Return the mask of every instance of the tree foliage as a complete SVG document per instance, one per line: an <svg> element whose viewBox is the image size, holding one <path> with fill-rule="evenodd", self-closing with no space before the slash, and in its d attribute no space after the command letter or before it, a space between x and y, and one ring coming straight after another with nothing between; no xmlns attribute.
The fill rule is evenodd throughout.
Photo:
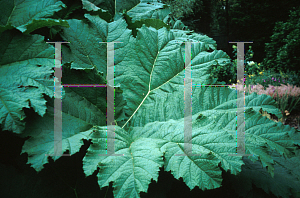
<svg viewBox="0 0 300 198"><path fill-rule="evenodd" d="M245 42L252 41L253 50L256 52L253 58L254 61L259 62L263 60L265 56L264 52L265 44L270 42L270 37L273 33L273 30L276 22L280 21L284 21L288 20L289 10L300 5L300 0L288 0L284 1L274 0L263 0L265 1L257 0L238 0L231 8L229 14L230 26L229 37L229 41L241 41ZM247 51L247 45L246 48Z"/></svg>
<svg viewBox="0 0 300 198"><path fill-rule="evenodd" d="M264 60L264 64L266 68L272 68L276 71L289 72L295 72L299 73L300 65L300 50L299 52L300 46L300 5L298 8L294 8L290 13L289 19L285 22L280 22L276 23L273 34L271 37L271 42L266 44L265 53L266 51L266 57Z"/></svg>

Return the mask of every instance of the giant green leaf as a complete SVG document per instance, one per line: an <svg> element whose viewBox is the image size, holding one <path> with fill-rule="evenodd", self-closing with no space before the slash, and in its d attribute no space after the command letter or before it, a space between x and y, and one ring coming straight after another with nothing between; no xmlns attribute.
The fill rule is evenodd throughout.
<svg viewBox="0 0 300 198"><path fill-rule="evenodd" d="M116 155L107 155L108 139L105 109L105 88L66 88L62 106L63 125L61 142L63 151L69 150L71 155L77 152L83 143L81 139L91 139L91 144L83 160L83 169L87 177L99 168L98 183L101 188L113 183L115 197L140 197L140 192L147 192L151 180L157 181L159 168L163 166L165 171L170 171L176 179L181 178L191 190L198 186L202 190L218 188L222 183L222 169L236 175L241 172L243 163L242 156L230 156L236 152L236 135L237 125L236 121L237 107L245 109L245 144L246 154L253 154L249 159L260 162L273 177L276 162L269 153L273 151L286 158L293 156L295 151L295 144L299 144L299 137L292 128L270 120L260 114L261 110L274 114L278 117L282 116L275 102L270 96L253 94L237 99L237 91L232 88L209 86L217 82L209 75L214 65L225 64L230 58L225 52L216 49L214 41L206 36L182 30L178 31L144 25L138 29L136 37L132 36L126 22L122 17L110 24L96 15L85 14L86 21L73 19L68 21L70 28L64 28L60 35L71 43L62 46L66 64L72 68L64 69L62 83L90 84L106 84L108 58L114 58L114 86L121 90L122 96L115 96L117 120L122 125L115 126L114 141L114 150ZM43 118L30 120L24 134L32 137L24 144L23 151L29 153L29 162L38 172L47 161L45 154L54 153L53 130L53 103L49 99L47 113ZM184 125L185 110L184 95L185 71L185 45L186 41L195 42L191 44L192 92L192 142L185 142ZM148 9L139 4L131 10L137 10L137 18L150 18L160 4L154 3ZM107 42L122 41L114 46L114 56L107 57ZM192 144L193 156L187 155L177 156L177 154L188 154L184 149L185 144ZM54 156L55 161L60 156ZM145 16L138 14L144 12Z"/></svg>
<svg viewBox="0 0 300 198"><path fill-rule="evenodd" d="M86 175L90 175L95 171L97 166L101 167L98 176L100 187L108 186L109 182L113 181L114 193L115 197L139 197L138 192L147 192L147 186L150 182L150 179L157 181L157 175L153 171L158 171L158 167L162 166L160 157L164 156L164 169L171 172L176 179L182 178L191 190L197 186L201 189L213 189L221 186L222 178L222 174L221 169L217 166L220 164L225 168L236 174L241 171L241 166L243 163L240 156L228 156L235 152L235 134L230 133L221 125L216 122L222 119L211 116L202 116L210 111L204 111L193 116L193 133L192 148L194 154L201 154L201 156L175 156L178 154L184 154L184 135L183 131L184 119L150 123L143 127L135 127L128 133L117 126L115 132L115 154L123 154L123 156L98 156L106 153L105 145L106 139L106 127L96 128L89 138L92 139L92 145L89 149L84 159L84 170ZM251 110L248 117L245 131L246 133L246 148L256 156L267 155L269 148L273 149L274 147L290 148L294 143L288 140L282 141L282 137L289 139L280 130L275 123L260 115ZM262 129L258 131L252 129L251 123L256 121L258 123L269 123L268 130ZM259 120L253 119L253 115L258 116ZM267 135L269 134L274 138L272 139ZM227 114L222 117L229 117ZM253 141L254 138L259 141ZM287 148L285 152L289 153ZM275 139L276 135L279 139Z"/></svg>
<svg viewBox="0 0 300 198"><path fill-rule="evenodd" d="M84 170L87 176L92 174L99 165L100 171L98 175L100 187L108 186L109 182L113 181L115 197L138 197L139 192L144 192L148 189L143 187L150 183L150 178L156 180L157 176L144 165L148 163L155 163L158 165L152 167L158 169L160 165L159 156L163 154L165 170L170 171L178 180L181 176L184 182L192 189L197 186L202 189L211 189L220 187L222 180L221 170L218 165L234 174L240 173L243 162L240 156L228 156L235 153L235 133L236 129L237 91L226 87L207 87L193 86L192 92L193 110L193 129L192 134L193 152L202 156L175 156L184 153L184 56L184 44L179 42L187 41L188 37L175 37L173 33L164 28L158 30L144 25L138 32L136 39L132 38L126 47L126 55L115 67L115 83L121 85L127 105L125 107L126 114L131 115L124 125L116 130L115 152L125 156L98 156L106 152L103 148L106 130L102 127L96 134L90 136L93 144L89 149L84 161ZM272 149L285 156L292 156L294 149L294 142L289 134L296 132L289 127L285 127L280 123L275 123L260 115L259 110L262 109L278 116L282 116L276 107L276 103L270 96L254 94L245 97L246 123L245 129L246 153L253 154L252 161L260 160L264 167L268 167L268 171L273 175L274 169L274 162L268 154L268 150ZM217 50L208 53L211 48L209 40L200 36L194 36L199 42L192 45L191 51L193 84L213 84L214 82L209 76L212 66L218 61L227 61L228 57L224 52ZM143 150L159 149L163 153L156 152L152 156L148 156L147 151L140 155L140 148L133 145L143 143ZM136 169L145 169L143 175ZM245 99L238 100L239 107ZM125 139L124 134L124 128L128 133ZM138 152L138 160L135 153Z"/></svg>
<svg viewBox="0 0 300 198"><path fill-rule="evenodd" d="M120 83L124 90L124 96L127 101L128 107L126 108L127 114L131 116L130 126L142 126L149 122L158 121L163 121L171 119L178 119L183 117L184 103L183 95L184 91L184 44L178 42L188 41L186 37L175 38L172 32L164 28L157 30L143 26L138 33L137 39L130 42L130 48L127 49L127 56L120 63L116 65L115 80L116 84ZM227 54L222 51L207 52L209 49L209 44L198 40L192 47L192 75L199 77L193 79L193 84L212 84L212 80L209 76L211 65L216 64L216 61L222 61L228 59ZM198 99L197 90L201 90L193 86L193 98ZM197 108L194 112L198 112Z"/></svg>

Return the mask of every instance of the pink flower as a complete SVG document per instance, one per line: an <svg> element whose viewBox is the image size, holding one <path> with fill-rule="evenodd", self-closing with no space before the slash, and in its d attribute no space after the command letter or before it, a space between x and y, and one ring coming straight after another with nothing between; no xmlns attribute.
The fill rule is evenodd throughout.
<svg viewBox="0 0 300 198"><path fill-rule="evenodd" d="M251 85L251 90L250 88L250 84L248 89L245 90L250 93L255 92L260 95L263 94L269 95L275 99L275 100L278 104L281 111L282 113L286 108L286 104L288 108L294 108L297 103L300 102L300 88L289 84L287 86L283 84L280 85L282 86L277 86L269 85L267 89L266 87L266 91L263 86L259 84L256 85L252 86ZM291 104L289 103L288 98L293 97ZM236 88L239 90L243 90L243 87L241 86Z"/></svg>

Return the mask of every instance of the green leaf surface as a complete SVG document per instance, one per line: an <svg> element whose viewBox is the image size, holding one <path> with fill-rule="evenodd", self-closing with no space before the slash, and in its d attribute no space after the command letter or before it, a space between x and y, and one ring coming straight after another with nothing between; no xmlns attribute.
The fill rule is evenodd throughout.
<svg viewBox="0 0 300 198"><path fill-rule="evenodd" d="M102 105L106 103L106 87L65 87L65 96L62 102L62 140L54 144L54 124L55 118L53 112L54 103L53 99L48 99L47 112L43 118L36 117L28 122L25 130L23 136L31 136L31 138L24 144L22 152L27 152L29 156L28 163L32 164L32 167L39 171L42 169L43 165L48 162L46 155L54 155L54 145L61 144L62 146L62 152L68 150L71 155L78 152L83 143L82 139L87 139L88 135L92 132L92 126L103 126L107 124L106 119L106 105ZM104 79L93 70L83 75L84 71L78 71L69 69L64 66L63 69L64 78L62 78L63 84L75 84L85 86L81 84L94 84L104 82ZM121 123L126 117L123 111L123 106L127 103L123 100L121 88L116 87L115 100L115 112L115 120ZM54 159L55 161L62 155L61 154L55 154Z"/></svg>
<svg viewBox="0 0 300 198"><path fill-rule="evenodd" d="M191 41L192 42L202 42L206 43L209 47L209 48L213 50L217 50L217 46L216 41L215 41L211 38L205 35L199 34L192 31L187 30L183 30L171 29L172 33L173 31L174 37L178 40L184 41L187 39ZM225 59L218 60L221 62L226 61L226 62L231 60L227 58Z"/></svg>
<svg viewBox="0 0 300 198"><path fill-rule="evenodd" d="M132 17L133 22L135 22L137 20L143 19L152 18L153 14L157 12L158 9L162 9L164 8L164 4L157 1L152 1L142 0L129 10L127 10L127 14L131 17Z"/></svg>
<svg viewBox="0 0 300 198"><path fill-rule="evenodd" d="M178 20L170 15L171 14L171 10L170 10L168 5L154 1L141 0L140 2L134 2L128 3L130 8L131 9L126 9L126 13L131 19L133 23L145 20L146 19L158 19L168 25L173 29L188 30L188 27L183 24L181 20ZM122 6L122 8L126 8L124 7Z"/></svg>
<svg viewBox="0 0 300 198"><path fill-rule="evenodd" d="M56 12L62 9L65 5L61 1L55 0L41 0L37 1L33 0L18 0L14 1L6 0L1 0L0 3L2 5L0 9L1 15L0 28L0 32L10 29L15 28L25 33L29 33L36 29L47 26L59 25L63 26L68 27L67 23L62 20L57 20L46 17L52 16Z"/></svg>
<svg viewBox="0 0 300 198"><path fill-rule="evenodd" d="M54 143L54 120L55 122L54 113L53 102L48 106L47 111L44 117L35 116L32 120L28 121L26 129L22 135L32 137L27 141L26 141L22 149L22 153L28 153L28 163L32 164L32 167L39 171L44 167L42 166L48 162L48 155L54 155L52 159L57 160L63 153L55 153L54 146L60 144L62 148L62 152L68 150L71 155L78 152L83 143L82 139L87 139L87 137L91 132L89 129L94 125L105 125L105 116L92 104L81 96L69 90L68 90L62 104L63 108L62 117L62 140Z"/></svg>
<svg viewBox="0 0 300 198"><path fill-rule="evenodd" d="M72 60L71 67L73 69L89 69L96 68L98 72L102 73L106 79L107 63L107 44L98 42L108 42L119 41L124 43L118 43L114 44L115 64L122 60L126 54L121 49L125 47L128 43L130 38L130 30L126 29L127 24L123 18L115 22L109 23L99 17L86 14L85 17L90 21L89 25L79 20L67 20L71 28L64 28L63 31L62 37L70 42L70 49L65 47L62 48L62 53L67 55L66 60Z"/></svg>
<svg viewBox="0 0 300 198"><path fill-rule="evenodd" d="M105 147L103 147L107 138L106 135L107 131L106 127L95 127L93 132L90 137L93 143L89 149L83 161L83 165L86 175L91 175L99 163L100 170L98 177L98 182L101 187L108 186L110 181L114 181L114 191L115 197L139 197L139 192L147 192L148 186L153 178L153 180L157 181L159 168L163 165L163 154L159 149L164 142L158 139L141 138L133 141L128 133L117 125L115 128L115 154L121 154L121 156L99 156L107 153Z"/></svg>
<svg viewBox="0 0 300 198"><path fill-rule="evenodd" d="M86 130L92 126L89 123L72 116L63 113L63 125L62 140L57 142L54 141L54 112L52 107L52 113L50 108L48 108L49 112L43 118L39 117L34 117L38 122L33 122L29 121L27 124L28 126L24 132L26 135L33 136L26 141L22 149L22 153L28 153L28 161L35 170L39 172L43 167L44 164L48 163L48 157L51 155L54 161L61 157L62 153L57 153L54 149L56 146L56 148L60 145L64 153L67 149L71 155L77 153L83 144L82 139L87 139L87 136L92 132L90 131Z"/></svg>
<svg viewBox="0 0 300 198"><path fill-rule="evenodd" d="M104 11L108 11L113 17L115 14L115 4L116 2L112 0L80 0L82 1L83 9L86 9L88 11L100 11L98 10Z"/></svg>
<svg viewBox="0 0 300 198"><path fill-rule="evenodd" d="M125 115L124 106L127 104L123 97L123 91L117 86L114 87L115 92L114 97L114 103L111 101L107 101L107 87L96 87L99 85L106 85L106 80L102 76L102 75L98 73L96 69L90 70L74 70L63 66L62 71L63 73L62 84L78 85L82 87L64 87L67 92L71 91L82 97L88 101L92 104L98 109L102 116L100 117L105 117L108 110L106 105L102 105L108 102L110 106L114 107L113 111L115 119L118 125L122 124L125 120L129 118ZM70 102L72 103L77 102L72 99ZM101 124L106 123L104 119ZM77 97L79 96L74 96ZM69 101L64 101L67 102Z"/></svg>
<svg viewBox="0 0 300 198"><path fill-rule="evenodd" d="M37 20L33 19L31 23L26 26L26 31L25 29L20 31L22 31L26 34L28 34L32 32L37 29L47 26L48 27L57 26L59 25L63 27L69 27L67 21L59 19L60 20L50 19L39 19Z"/></svg>
<svg viewBox="0 0 300 198"><path fill-rule="evenodd" d="M26 117L22 109L23 107L28 108L32 107L41 117L46 113L46 102L43 97L43 93L53 98L54 93L53 88L53 79L51 80L50 75L54 72L52 68L53 67L54 49L52 46L44 42L44 38L38 35L28 36L21 35L20 33L12 34L9 30L1 34L0 42L1 46L0 55L0 105L1 114L0 121L3 130L10 130L16 133L21 133L24 129L24 123L22 120Z"/></svg>

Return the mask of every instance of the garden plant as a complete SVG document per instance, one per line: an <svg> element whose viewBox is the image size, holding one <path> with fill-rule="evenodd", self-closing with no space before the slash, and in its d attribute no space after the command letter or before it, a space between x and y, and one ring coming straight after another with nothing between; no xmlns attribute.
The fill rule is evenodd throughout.
<svg viewBox="0 0 300 198"><path fill-rule="evenodd" d="M277 95L269 94L269 89L262 93L250 92L238 100L238 95L243 92L228 85L234 85L234 71L228 72L233 82L221 82L228 77L218 79L218 75L210 75L220 67L227 67L233 64L228 55L217 47L216 42L211 38L188 29L181 21L172 16L168 5L155 1L106 1L78 0L74 1L44 0L36 1L28 0L18 1L2 0L0 31L1 56L0 61L0 125L3 148L1 152L11 152L9 148L15 149L14 156L23 156L24 161L17 163L1 159L1 192L4 197L114 197L122 198L145 197L171 197L171 179L182 182L189 193L200 193L189 197L198 197L202 192L208 197L216 197L216 192L225 197L250 197L248 194L273 197L300 197L300 161L300 132L294 128L262 115L262 111L276 115L279 119L283 118L282 109L292 111L293 106L281 108L276 98L290 95L297 99L300 90L289 85L288 91L285 96L280 88ZM191 42L191 71L192 81L191 88L192 114L190 118L191 136L187 143L184 131L186 124L185 108L186 56L185 42ZM54 138L57 121L55 108L57 99L61 99L62 135L60 141ZM61 76L56 76L55 63L55 56L58 49L54 42L66 42L61 44ZM237 131L243 126L245 153L237 153ZM113 103L114 119L113 123L107 123L108 107ZM244 125L237 122L237 109L243 105ZM168 172L172 177L152 190L154 184L163 180L162 172ZM246 59L246 71L251 72L259 65ZM113 65L114 75L110 79L108 61L114 59ZM114 101L110 101L107 92L108 88L114 88ZM54 88L60 80L62 85L60 90L62 97L53 94L60 91ZM109 155L108 146L113 140L114 155ZM108 127L114 127L113 138L108 135ZM192 155L184 149L186 145L192 146ZM65 155L55 153L59 146ZM107 49L108 44L113 42L115 47ZM11 155L3 154L7 159L12 159ZM251 76L260 74L254 70ZM187 197L186 193L179 197ZM76 167L75 171L70 167Z"/></svg>

